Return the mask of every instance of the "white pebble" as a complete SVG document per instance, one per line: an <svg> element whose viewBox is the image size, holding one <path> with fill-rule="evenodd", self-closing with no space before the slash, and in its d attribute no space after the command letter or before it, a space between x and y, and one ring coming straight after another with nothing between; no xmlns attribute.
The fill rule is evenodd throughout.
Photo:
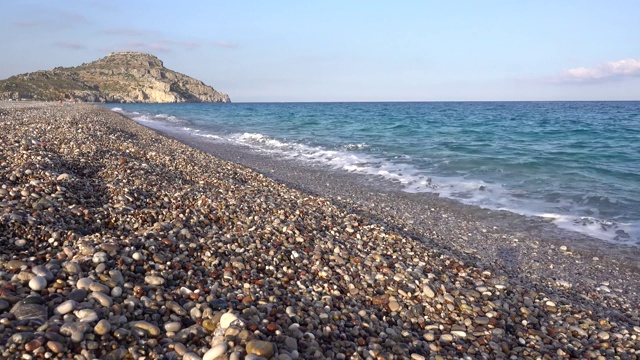
<svg viewBox="0 0 640 360"><path fill-rule="evenodd" d="M77 304L77 302L73 300L68 300L58 305L54 310L54 314L59 315L63 315L68 313L72 311L76 308Z"/></svg>
<svg viewBox="0 0 640 360"><path fill-rule="evenodd" d="M98 291L95 291L91 294L91 298L92 297L98 301L103 307L110 307L113 303L113 301L109 296L102 292Z"/></svg>
<svg viewBox="0 0 640 360"><path fill-rule="evenodd" d="M79 289L89 290L90 287L93 282L93 280L85 277L86 278L80 278L76 283L76 287Z"/></svg>
<svg viewBox="0 0 640 360"><path fill-rule="evenodd" d="M122 295L123 291L123 289L119 286L115 286L111 291L111 296L114 297L120 297Z"/></svg>
<svg viewBox="0 0 640 360"><path fill-rule="evenodd" d="M92 322L98 320L98 316L96 312L94 310L90 309L81 309L83 310L78 310L74 311L74 314L79 318L80 322Z"/></svg>
<svg viewBox="0 0 640 360"><path fill-rule="evenodd" d="M182 359L185 360L200 360L203 358L201 358L196 354L192 352L188 352L184 354Z"/></svg>
<svg viewBox="0 0 640 360"><path fill-rule="evenodd" d="M231 313L224 313L220 319L219 327L223 329L228 328L231 323L238 319L238 318L235 314Z"/></svg>
<svg viewBox="0 0 640 360"><path fill-rule="evenodd" d="M169 322L164 324L164 328L166 332L172 332L176 333L176 332L180 331L180 330L182 326L180 322L175 321L173 322Z"/></svg>
<svg viewBox="0 0 640 360"><path fill-rule="evenodd" d="M26 246L27 242L27 240L23 239L19 239L15 241L15 245L19 247L23 247Z"/></svg>
<svg viewBox="0 0 640 360"><path fill-rule="evenodd" d="M202 359L203 360L212 360L225 353L226 352L228 347L226 343L221 343L213 347L205 353Z"/></svg>
<svg viewBox="0 0 640 360"><path fill-rule="evenodd" d="M159 276L155 276L151 275L149 276L145 276L145 281L147 284L157 286L162 285L165 283L165 279Z"/></svg>
<svg viewBox="0 0 640 360"><path fill-rule="evenodd" d="M104 252L100 251L95 253L92 258L92 261L97 264L99 263L103 263L107 261L107 254Z"/></svg>
<svg viewBox="0 0 640 360"><path fill-rule="evenodd" d="M35 266L32 270L32 272L36 275L44 277L47 281L51 281L54 277L52 273L49 269L42 265L37 265L39 266Z"/></svg>
<svg viewBox="0 0 640 360"><path fill-rule="evenodd" d="M40 291L46 288L47 284L47 280L44 277L40 276L34 276L29 282L29 286L32 290L36 291Z"/></svg>

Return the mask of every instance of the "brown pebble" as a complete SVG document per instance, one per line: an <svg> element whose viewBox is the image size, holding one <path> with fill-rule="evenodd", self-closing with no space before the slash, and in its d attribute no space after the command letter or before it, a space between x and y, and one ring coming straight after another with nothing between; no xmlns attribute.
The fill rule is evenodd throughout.
<svg viewBox="0 0 640 360"><path fill-rule="evenodd" d="M58 342L54 341L48 341L46 344L47 348L53 352L54 353L61 353L65 351L65 346L62 344Z"/></svg>
<svg viewBox="0 0 640 360"><path fill-rule="evenodd" d="M37 338L33 340L32 340L25 344L25 350L28 352L32 352L43 345L44 343L44 339L42 338Z"/></svg>

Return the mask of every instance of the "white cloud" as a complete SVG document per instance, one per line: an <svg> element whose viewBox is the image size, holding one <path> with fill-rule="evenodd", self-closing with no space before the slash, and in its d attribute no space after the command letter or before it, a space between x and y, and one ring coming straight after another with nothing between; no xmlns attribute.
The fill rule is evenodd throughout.
<svg viewBox="0 0 640 360"><path fill-rule="evenodd" d="M239 46L235 43L234 43L226 41L215 41L211 43L214 46L225 48L236 48Z"/></svg>
<svg viewBox="0 0 640 360"><path fill-rule="evenodd" d="M60 47L69 49L78 50L84 49L87 47L86 46L80 43L72 42L58 42L60 43L56 43L55 45Z"/></svg>
<svg viewBox="0 0 640 360"><path fill-rule="evenodd" d="M581 67L569 69L562 73L556 82L568 83L604 82L607 81L616 80L629 77L640 77L640 60L636 59L623 59L625 60L613 61L604 63L592 68Z"/></svg>

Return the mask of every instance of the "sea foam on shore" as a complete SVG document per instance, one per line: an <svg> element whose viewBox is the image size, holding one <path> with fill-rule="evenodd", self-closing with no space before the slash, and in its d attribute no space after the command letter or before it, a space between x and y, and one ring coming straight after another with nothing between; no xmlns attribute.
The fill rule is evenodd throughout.
<svg viewBox="0 0 640 360"><path fill-rule="evenodd" d="M458 214L445 202L435 200L422 210L421 224L411 224L400 214L418 209L375 209L379 196L366 197L367 188L350 187L353 199L332 200L290 188L248 168L217 158L161 135L100 107L39 105L12 108L0 107L0 179L0 358L17 359L28 353L73 355L85 358L261 358L295 359L310 358L478 358L635 357L640 327L636 273L616 267L614 260L597 260L568 248L553 248L542 239L518 239L528 235L526 227L513 234L506 226L487 227L470 213ZM342 179L318 173L317 181L342 183Z"/></svg>

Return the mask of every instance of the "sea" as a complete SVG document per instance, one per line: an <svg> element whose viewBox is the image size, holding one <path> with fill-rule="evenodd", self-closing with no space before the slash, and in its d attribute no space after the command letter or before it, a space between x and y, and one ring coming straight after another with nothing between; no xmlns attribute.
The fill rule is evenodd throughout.
<svg viewBox="0 0 640 360"><path fill-rule="evenodd" d="M640 102L365 102L361 103L223 103L165 104L106 104L108 108L149 127L262 154L281 161L316 167L330 172L353 173L366 177L377 184L417 195L428 193L491 210L505 210L527 216L547 218L560 228L575 231L610 243L640 246Z"/></svg>

